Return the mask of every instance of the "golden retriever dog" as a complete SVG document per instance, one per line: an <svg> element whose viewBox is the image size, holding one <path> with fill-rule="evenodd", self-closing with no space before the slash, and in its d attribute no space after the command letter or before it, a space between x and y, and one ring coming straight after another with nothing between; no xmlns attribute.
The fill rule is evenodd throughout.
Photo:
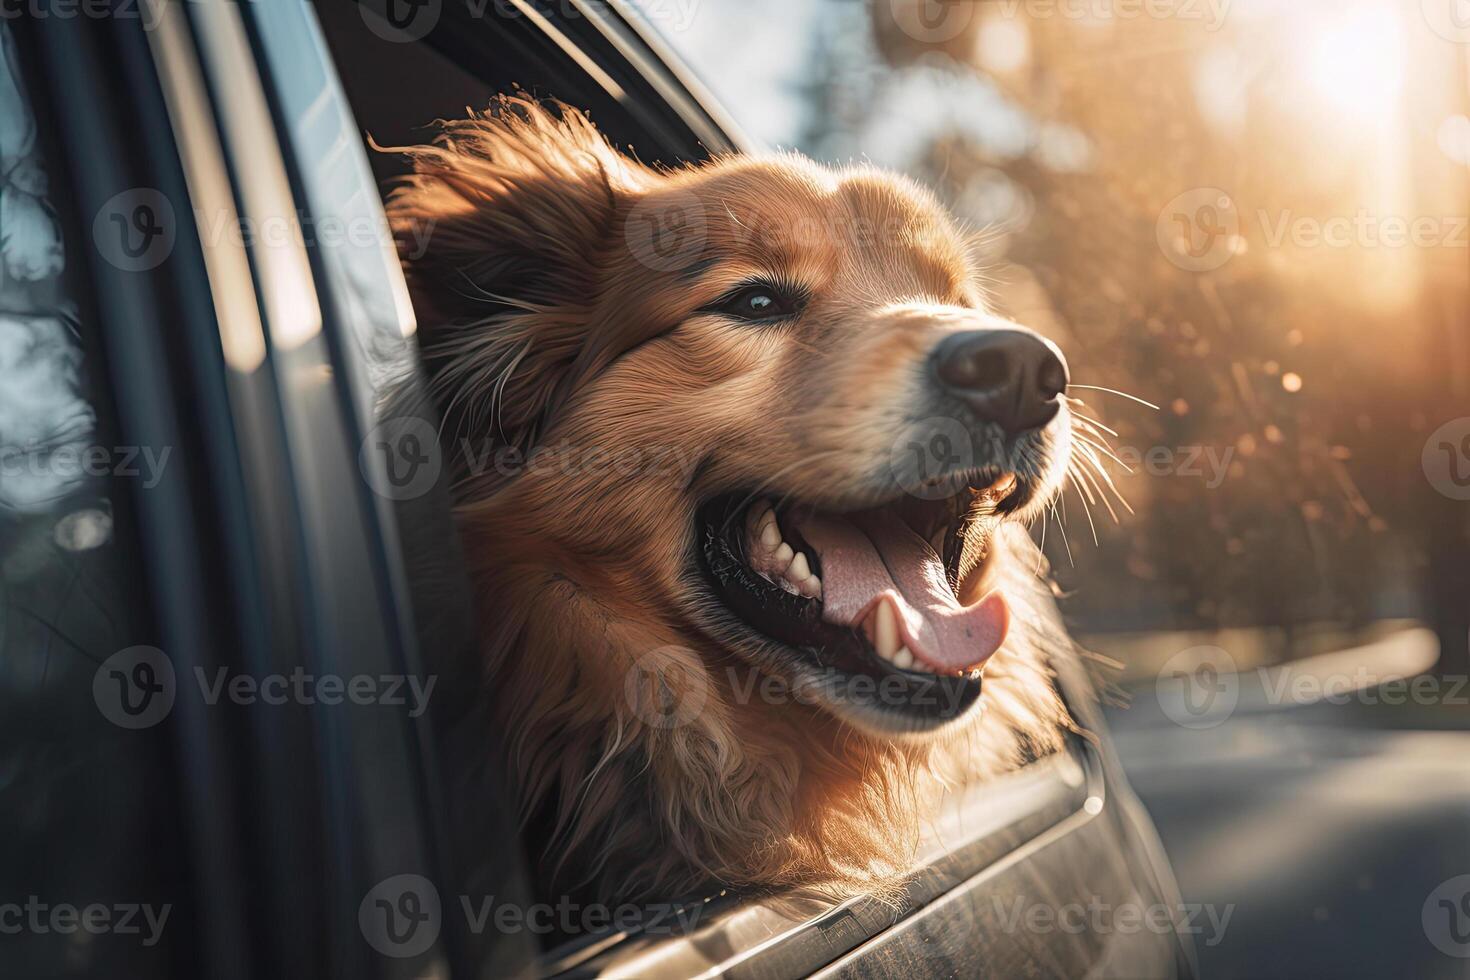
<svg viewBox="0 0 1470 980"><path fill-rule="evenodd" d="M517 97L443 126L432 145L404 148L413 169L388 199L420 323L421 347L455 474L456 512L477 596L486 699L509 746L505 760L524 819L543 830L542 879L618 901L693 895L718 887L839 895L888 888L912 861L926 820L952 788L1056 749L1070 723L1044 658L1027 641L1037 556L1024 532L1006 525L1035 516L1054 494L1070 461L1066 363L1052 343L987 311L963 237L933 196L907 179L866 166L831 169L796 155L728 156L680 169L654 169L614 149L577 110ZM487 455L460 451L468 443L492 447L495 465L472 465Z"/></svg>

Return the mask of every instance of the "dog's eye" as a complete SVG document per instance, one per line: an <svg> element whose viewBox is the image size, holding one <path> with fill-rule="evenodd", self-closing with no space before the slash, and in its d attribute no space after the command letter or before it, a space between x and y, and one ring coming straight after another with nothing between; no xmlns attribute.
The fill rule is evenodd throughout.
<svg viewBox="0 0 1470 980"><path fill-rule="evenodd" d="M741 287L707 307L707 311L746 321L769 321L791 316L799 312L799 299L769 284L758 283Z"/></svg>

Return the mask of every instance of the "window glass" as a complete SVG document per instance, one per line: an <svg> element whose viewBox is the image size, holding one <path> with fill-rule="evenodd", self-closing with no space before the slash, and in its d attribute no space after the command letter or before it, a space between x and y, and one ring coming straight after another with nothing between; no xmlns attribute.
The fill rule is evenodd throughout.
<svg viewBox="0 0 1470 980"><path fill-rule="evenodd" d="M171 976L190 928L181 890L182 837L172 779L166 716L172 691L157 670L161 661L142 588L141 557L128 496L158 480L169 454L160 448L128 446L118 432L90 330L74 303L64 238L51 202L60 189L49 178L41 146L46 115L28 101L10 24L0 23L0 811L8 817L0 848L0 961L12 976Z"/></svg>

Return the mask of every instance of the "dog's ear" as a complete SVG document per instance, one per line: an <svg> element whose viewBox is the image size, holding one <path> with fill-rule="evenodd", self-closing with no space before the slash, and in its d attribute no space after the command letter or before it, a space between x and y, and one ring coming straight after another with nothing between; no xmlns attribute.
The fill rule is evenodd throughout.
<svg viewBox="0 0 1470 980"><path fill-rule="evenodd" d="M656 172L617 152L582 113L561 104L546 105L525 97L500 97L487 111L444 124L432 145L390 150L408 155L414 171L389 196L387 209L420 323L420 346L448 436L487 431L497 443L529 452L552 409L565 378L582 351L608 242L633 201L661 178Z"/></svg>

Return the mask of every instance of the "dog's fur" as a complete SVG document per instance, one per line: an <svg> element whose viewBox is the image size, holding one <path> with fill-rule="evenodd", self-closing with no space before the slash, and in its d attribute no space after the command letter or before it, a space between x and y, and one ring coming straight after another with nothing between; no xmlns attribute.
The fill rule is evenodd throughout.
<svg viewBox="0 0 1470 980"><path fill-rule="evenodd" d="M616 151L578 111L515 97L444 127L434 145L406 148L414 171L389 198L389 214L401 245L455 476L459 519L480 608L485 689L508 745L507 763L525 819L553 821L542 871L565 888L590 880L604 899L683 896L710 886L796 888L838 894L885 888L912 858L922 825L948 788L1056 749L1069 722L1042 657L1029 647L1023 602L1006 644L985 669L983 712L924 738L874 734L798 697L753 696L742 684L781 676L761 654L712 625L691 571L693 510L713 493L747 486L835 505L876 503L884 492L872 476L889 456L914 382L910 369L959 318L988 316L961 237L933 198L908 180L864 166L834 171L797 156L729 157L675 171L654 170ZM723 322L697 311L755 270L809 286L812 298L798 325L773 329ZM1010 575L1026 590L1034 557ZM462 452L465 438L489 452Z"/></svg>

